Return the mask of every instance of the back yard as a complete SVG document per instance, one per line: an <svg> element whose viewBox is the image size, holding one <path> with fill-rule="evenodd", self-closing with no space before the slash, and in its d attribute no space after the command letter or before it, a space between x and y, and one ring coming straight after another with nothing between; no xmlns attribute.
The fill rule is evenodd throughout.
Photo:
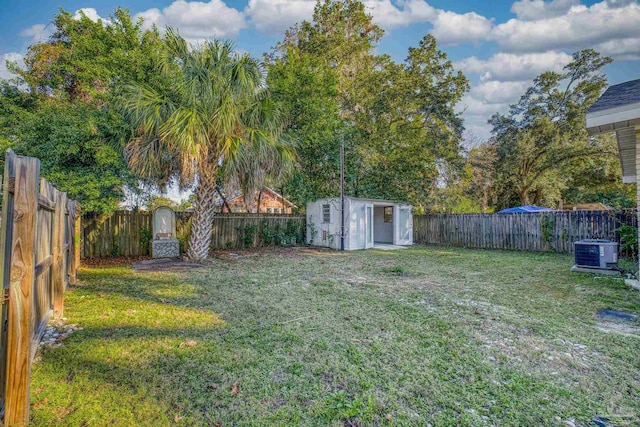
<svg viewBox="0 0 640 427"><path fill-rule="evenodd" d="M80 282L66 294L66 318L85 328L71 335L61 347L47 350L32 368L32 421L37 425L346 425L584 425L600 415L619 425L640 423L640 325L607 322L597 318L596 311L607 308L640 313L640 293L629 291L620 280L570 273L570 255L467 250L433 247L415 247L400 251L329 252L303 248L242 252L219 252L208 268L172 273L133 273L129 266L86 267L80 271Z"/></svg>

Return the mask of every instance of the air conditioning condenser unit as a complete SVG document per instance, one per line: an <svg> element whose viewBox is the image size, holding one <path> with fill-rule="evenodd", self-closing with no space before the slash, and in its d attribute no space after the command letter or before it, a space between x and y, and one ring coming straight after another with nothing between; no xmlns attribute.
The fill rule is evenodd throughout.
<svg viewBox="0 0 640 427"><path fill-rule="evenodd" d="M597 239L584 239L574 243L575 263L573 271L589 271L585 269L601 270L605 270L615 275L618 271L618 243L607 240Z"/></svg>

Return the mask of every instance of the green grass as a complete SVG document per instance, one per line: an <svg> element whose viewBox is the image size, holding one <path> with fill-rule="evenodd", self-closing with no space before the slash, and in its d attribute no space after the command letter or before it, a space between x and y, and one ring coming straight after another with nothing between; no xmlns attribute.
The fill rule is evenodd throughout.
<svg viewBox="0 0 640 427"><path fill-rule="evenodd" d="M378 425L562 425L570 419L580 426L601 415L622 426L640 423L640 327L602 322L594 314L603 307L640 313L640 295L618 280L568 272L572 263L569 255L466 250L434 247L414 247L408 250L341 253L303 249L239 252L239 257L222 252L208 268L178 273L134 273L127 267L83 268L79 283L66 294L66 318L85 327L66 340L63 346L44 353L41 361L32 367L32 419L35 425L223 425L272 426L276 425L361 426Z"/></svg>

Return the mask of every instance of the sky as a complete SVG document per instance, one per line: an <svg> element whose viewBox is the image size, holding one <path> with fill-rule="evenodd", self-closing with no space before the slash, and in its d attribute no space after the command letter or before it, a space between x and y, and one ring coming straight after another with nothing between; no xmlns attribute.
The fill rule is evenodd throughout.
<svg viewBox="0 0 640 427"><path fill-rule="evenodd" d="M386 32L378 48L378 53L387 53L397 61L403 61L409 47L415 47L427 33L433 34L456 68L462 70L471 81L471 89L456 109L464 115L466 131L477 140L488 138L491 129L486 120L497 112L506 112L510 103L516 102L537 75L546 70L559 70L571 60L571 53L584 48L593 48L615 59L605 70L611 84L640 78L640 5L637 0L455 0L364 0L367 10ZM47 1L43 0L17 1L0 0L0 77L8 77L5 60L20 61L30 44L45 40L52 31L51 19L60 7L77 15L81 9L91 19L107 18L117 6L127 7L134 16L144 18L146 23L178 28L183 36L194 41L210 38L225 38L235 42L237 49L260 56L281 40L285 30L296 23L311 18L315 0L216 0L206 1L168 0L100 0Z"/></svg>

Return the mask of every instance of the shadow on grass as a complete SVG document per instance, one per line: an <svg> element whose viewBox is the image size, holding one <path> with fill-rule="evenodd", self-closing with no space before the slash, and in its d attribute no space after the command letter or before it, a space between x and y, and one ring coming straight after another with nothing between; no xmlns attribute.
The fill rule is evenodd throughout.
<svg viewBox="0 0 640 427"><path fill-rule="evenodd" d="M237 404L242 401L242 396L232 396L230 390L237 379L229 376L228 371L240 362L231 345L215 338L218 330L209 328L177 328L116 327L112 328L87 328L71 336L62 347L45 351L42 363L35 364L32 400L34 410L32 420L37 425L131 425L204 424L213 425L216 421L211 411L218 407Z"/></svg>

